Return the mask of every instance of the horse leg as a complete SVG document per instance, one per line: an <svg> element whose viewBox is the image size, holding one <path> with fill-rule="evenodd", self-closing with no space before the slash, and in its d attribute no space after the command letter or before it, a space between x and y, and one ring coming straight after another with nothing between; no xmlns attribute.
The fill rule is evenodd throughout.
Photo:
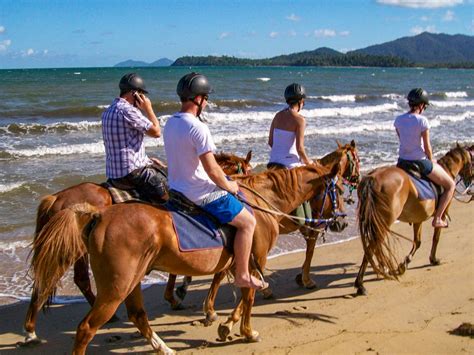
<svg viewBox="0 0 474 355"><path fill-rule="evenodd" d="M404 262L400 263L399 267L398 268L398 272L401 276L404 274L408 266L408 265L412 260L416 252L419 248L421 244L421 236L422 224L420 223L414 223L413 225L414 237L412 249L405 259Z"/></svg>
<svg viewBox="0 0 474 355"><path fill-rule="evenodd" d="M153 348L155 350L163 354L175 354L175 351L169 348L159 336L151 329L143 304L143 297L140 282L126 299L125 302L129 319L131 321L132 321L139 330L142 335L146 338Z"/></svg>
<svg viewBox="0 0 474 355"><path fill-rule="evenodd" d="M225 322L220 324L218 328L218 332L219 338L221 341L225 341L230 333L234 324L238 322L240 320L243 310L243 302L242 297L239 303Z"/></svg>
<svg viewBox="0 0 474 355"><path fill-rule="evenodd" d="M74 263L74 281L90 305L93 306L95 300L95 296L92 291L90 279L89 274L89 258L87 253L86 253ZM109 319L108 323L112 323L118 321L119 317L115 314Z"/></svg>
<svg viewBox="0 0 474 355"><path fill-rule="evenodd" d="M358 274L354 285L357 290L357 294L358 296L363 295L367 295L367 291L364 286L363 283L363 277L365 273L368 263L368 261L365 255L365 253L361 264L360 269Z"/></svg>
<svg viewBox="0 0 474 355"><path fill-rule="evenodd" d="M24 342L18 344L21 346L29 345L28 346L41 344L41 339L37 336L35 332L37 315L39 311L45 302L46 301L46 297L42 299L38 298L38 293L34 290L32 294L25 321L24 325L24 329L26 333Z"/></svg>
<svg viewBox="0 0 474 355"><path fill-rule="evenodd" d="M174 296L174 289L177 275L173 274L169 274L168 280L166 286L164 296L165 300L169 302L172 310L179 310L183 309L182 305L181 304L181 300L176 300Z"/></svg>
<svg viewBox="0 0 474 355"><path fill-rule="evenodd" d="M206 317L204 321L204 325L207 326L213 325L211 324L218 319L217 313L216 313L214 308L215 300L220 284L224 278L226 273L222 271L215 274L210 288L207 296L204 302L203 307L203 311Z"/></svg>
<svg viewBox="0 0 474 355"><path fill-rule="evenodd" d="M432 246L430 256L430 261L431 265L439 265L440 263L440 259L436 258L436 254L437 248L439 241L441 232L441 228L435 228L434 230Z"/></svg>
<svg viewBox="0 0 474 355"><path fill-rule="evenodd" d="M308 289L313 289L317 288L317 284L311 279L310 274L311 262L314 254L314 250L319 233L311 231L313 232L306 239L306 243L307 245L305 259L302 268L302 274L298 274L296 277L296 281L299 285Z"/></svg>
<svg viewBox="0 0 474 355"><path fill-rule="evenodd" d="M176 295L183 301L187 293L187 290L189 285L192 281L192 277L190 276L184 276L182 285L176 288Z"/></svg>
<svg viewBox="0 0 474 355"><path fill-rule="evenodd" d="M252 330L250 322L251 320L251 312L255 297L255 289L242 289L242 302L241 300L242 308L242 318L240 328L240 332L243 337L244 335L246 342L257 342L261 341L261 338L256 330Z"/></svg>
<svg viewBox="0 0 474 355"><path fill-rule="evenodd" d="M110 290L108 298L98 296L92 308L78 326L75 339L73 353L75 355L85 355L87 346L93 338L99 328L107 322L114 314L123 299L117 295L113 295L113 291Z"/></svg>

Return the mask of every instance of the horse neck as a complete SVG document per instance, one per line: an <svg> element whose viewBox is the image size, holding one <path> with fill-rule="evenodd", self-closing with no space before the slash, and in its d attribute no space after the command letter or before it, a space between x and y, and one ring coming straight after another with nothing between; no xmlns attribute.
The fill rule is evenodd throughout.
<svg viewBox="0 0 474 355"><path fill-rule="evenodd" d="M344 163L343 162L346 150L344 149L338 149L328 154L319 160L320 164L326 168L331 169L337 164L342 164L341 167L340 172L341 170L343 176L346 172L347 167L348 169L348 162L346 158Z"/></svg>
<svg viewBox="0 0 474 355"><path fill-rule="evenodd" d="M446 155L441 158L438 162L443 168L444 170L450 174L453 179L458 175L463 167L464 162L463 161L462 153L455 150L450 150Z"/></svg>
<svg viewBox="0 0 474 355"><path fill-rule="evenodd" d="M247 180L249 186L254 189L275 207L288 214L305 201L308 200L322 189L324 184L321 178L324 172L322 168L308 167L299 167L289 170L283 169L272 171L268 171L264 173L250 177ZM265 202L258 198L254 201L263 206L267 207Z"/></svg>

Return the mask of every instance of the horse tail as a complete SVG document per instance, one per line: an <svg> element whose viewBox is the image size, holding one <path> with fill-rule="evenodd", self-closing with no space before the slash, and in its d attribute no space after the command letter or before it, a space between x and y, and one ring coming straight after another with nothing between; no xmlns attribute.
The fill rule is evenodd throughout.
<svg viewBox="0 0 474 355"><path fill-rule="evenodd" d="M37 210L36 221L36 226L34 238L36 238L45 224L46 224L51 216L51 209L57 198L56 196L52 195L48 195L44 197L43 197L39 205Z"/></svg>
<svg viewBox="0 0 474 355"><path fill-rule="evenodd" d="M88 204L78 204L60 211L50 218L33 241L33 255L30 268L33 272L34 278L33 290L40 298L44 298L48 297L48 305L56 291L57 284L68 269L72 265L87 252L85 241L82 238L86 238L93 227L94 223L100 216L96 208Z"/></svg>
<svg viewBox="0 0 474 355"><path fill-rule="evenodd" d="M358 214L358 221L360 234L365 256L377 274L389 279L398 279L397 273L398 265L396 258L391 249L389 238L391 234L390 227L390 217L392 213L390 202L387 196L377 188L375 178L370 175L362 179L358 188L359 199Z"/></svg>

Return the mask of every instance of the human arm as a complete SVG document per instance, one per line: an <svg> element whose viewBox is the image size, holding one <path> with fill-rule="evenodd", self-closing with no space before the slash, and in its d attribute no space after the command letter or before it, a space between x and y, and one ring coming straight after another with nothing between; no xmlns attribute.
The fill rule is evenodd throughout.
<svg viewBox="0 0 474 355"><path fill-rule="evenodd" d="M432 148L430 143L429 130L430 129L427 129L421 133L422 138L423 142L423 145L425 153L428 159L432 161L433 160L432 153Z"/></svg>
<svg viewBox="0 0 474 355"><path fill-rule="evenodd" d="M296 129L295 133L296 137L296 148L301 161L305 164L311 164L312 162L310 158L306 155L304 144L304 135L306 124L304 118L301 116L296 118Z"/></svg>
<svg viewBox="0 0 474 355"><path fill-rule="evenodd" d="M211 180L218 186L223 189L235 195L239 190L238 185L235 181L228 181L221 167L218 164L211 150L208 152L200 155L199 158L202 164L204 169L208 175Z"/></svg>
<svg viewBox="0 0 474 355"><path fill-rule="evenodd" d="M274 123L274 119L271 124L269 135L268 141L268 145L271 147L273 147L273 137Z"/></svg>
<svg viewBox="0 0 474 355"><path fill-rule="evenodd" d="M151 127L146 131L146 135L156 138L161 137L161 132L160 123L155 114L150 100L149 98L142 94L135 94L136 103L137 107L141 110L151 123Z"/></svg>

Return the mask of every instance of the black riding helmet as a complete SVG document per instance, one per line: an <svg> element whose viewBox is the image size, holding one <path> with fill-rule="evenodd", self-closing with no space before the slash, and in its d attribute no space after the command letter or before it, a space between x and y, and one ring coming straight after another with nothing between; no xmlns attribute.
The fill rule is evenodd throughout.
<svg viewBox="0 0 474 355"><path fill-rule="evenodd" d="M176 91L178 95L181 99L191 100L200 95L208 95L213 92L207 78L203 75L198 73L193 72L184 76L179 80Z"/></svg>
<svg viewBox="0 0 474 355"><path fill-rule="evenodd" d="M125 93L131 91L138 91L143 93L148 94L148 91L147 91L143 80L138 74L134 73L130 73L125 75L121 78L119 85L119 87L122 93Z"/></svg>
<svg viewBox="0 0 474 355"><path fill-rule="evenodd" d="M284 94L285 99L288 104L296 103L297 102L302 99L306 98L306 95L304 87L299 84L295 83L293 83L286 87Z"/></svg>
<svg viewBox="0 0 474 355"><path fill-rule="evenodd" d="M429 97L427 92L421 88L415 88L411 90L407 96L407 99L410 105L417 105L423 103L427 105L429 105Z"/></svg>

